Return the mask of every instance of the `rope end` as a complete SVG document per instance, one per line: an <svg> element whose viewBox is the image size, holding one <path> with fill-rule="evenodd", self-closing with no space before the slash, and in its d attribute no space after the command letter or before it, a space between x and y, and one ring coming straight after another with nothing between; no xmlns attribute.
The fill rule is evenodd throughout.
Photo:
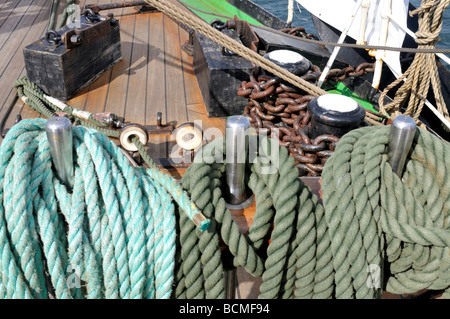
<svg viewBox="0 0 450 319"><path fill-rule="evenodd" d="M193 221L200 231L204 231L208 229L210 225L210 220L206 218L203 214L199 213L198 213L193 216Z"/></svg>

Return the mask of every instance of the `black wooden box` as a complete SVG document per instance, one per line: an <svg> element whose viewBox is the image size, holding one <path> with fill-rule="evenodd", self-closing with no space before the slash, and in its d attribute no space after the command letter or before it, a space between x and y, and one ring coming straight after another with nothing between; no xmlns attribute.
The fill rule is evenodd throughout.
<svg viewBox="0 0 450 319"><path fill-rule="evenodd" d="M198 33L194 36L194 52L193 67L206 108L208 117L222 117L241 114L245 106L248 102L246 98L238 96L237 92L243 81L249 81L249 75L253 68L250 62L235 54L231 54L225 50L222 46L202 35ZM239 38L233 31L226 29L222 31L237 41L242 43Z"/></svg>
<svg viewBox="0 0 450 319"><path fill-rule="evenodd" d="M59 30L50 32L43 38L25 47L23 51L24 55L26 71L29 80L37 85L50 96L63 100L67 100L73 97L107 70L122 59L120 39L120 30L118 20L111 17L106 17L98 15L92 16L82 15L79 28L70 28L66 26Z"/></svg>

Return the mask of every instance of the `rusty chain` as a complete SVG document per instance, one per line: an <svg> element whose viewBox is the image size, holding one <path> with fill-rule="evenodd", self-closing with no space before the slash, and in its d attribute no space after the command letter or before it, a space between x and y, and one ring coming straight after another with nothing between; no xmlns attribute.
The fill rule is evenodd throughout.
<svg viewBox="0 0 450 319"><path fill-rule="evenodd" d="M316 35L309 33L306 32L305 28L301 27L294 27L290 28L284 28L278 31L285 33L295 36L307 39L313 39L319 41L319 39Z"/></svg>
<svg viewBox="0 0 450 319"><path fill-rule="evenodd" d="M311 116L307 108L308 104L315 97L304 93L299 89L288 85L276 77L262 73L261 68L255 68L251 74L249 82L243 81L237 93L240 96L248 98L248 104L244 109L243 114L249 121L258 134L264 134L279 141L280 145L286 147L295 160L300 176L320 176L326 161L333 153L339 138L332 135L324 134L312 139L308 136ZM313 81L320 75L319 71L314 67L302 76Z"/></svg>
<svg viewBox="0 0 450 319"><path fill-rule="evenodd" d="M372 63L364 62L357 66L356 68L351 66L341 69L331 69L328 73L326 79L326 81L332 81L336 82L344 80L347 77L357 77L365 75L374 71L374 63Z"/></svg>

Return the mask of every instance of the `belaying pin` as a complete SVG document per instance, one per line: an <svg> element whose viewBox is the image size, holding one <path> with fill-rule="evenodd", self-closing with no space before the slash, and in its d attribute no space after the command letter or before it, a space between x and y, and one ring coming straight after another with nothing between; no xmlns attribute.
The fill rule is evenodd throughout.
<svg viewBox="0 0 450 319"><path fill-rule="evenodd" d="M407 156L412 145L413 140L415 135L416 127L417 127L414 119L406 115L401 115L394 118L391 125L388 146L388 161L392 168L395 174L401 177L406 160Z"/></svg>
<svg viewBox="0 0 450 319"><path fill-rule="evenodd" d="M46 126L46 133L48 141L49 142L52 161L59 179L69 188L73 188L73 153L72 148L73 144L72 125L69 119L65 117L59 116L58 117L54 117L48 120Z"/></svg>
<svg viewBox="0 0 450 319"><path fill-rule="evenodd" d="M248 154L248 130L250 127L250 122L245 116L230 116L226 122L226 180L227 188L225 191L227 207L230 209L242 209L250 206L253 200L253 196L249 197L247 194L245 182L245 173Z"/></svg>

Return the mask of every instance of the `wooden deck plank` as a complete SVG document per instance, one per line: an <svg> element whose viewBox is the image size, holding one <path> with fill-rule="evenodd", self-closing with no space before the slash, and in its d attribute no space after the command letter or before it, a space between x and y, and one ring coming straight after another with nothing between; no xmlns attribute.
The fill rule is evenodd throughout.
<svg viewBox="0 0 450 319"><path fill-rule="evenodd" d="M164 56L164 38L163 17L163 13L150 13L149 30L149 37L148 41L149 45L149 50L147 74L147 91L145 117L145 124L147 125L156 123L156 116L158 112L167 113L166 106L165 79Z"/></svg>
<svg viewBox="0 0 450 319"><path fill-rule="evenodd" d="M203 99L199 88L198 83L193 70L193 57L188 54L182 50L181 54L182 60L183 71L185 85L186 99L186 105L195 104L203 104ZM180 33L180 45L183 45L189 38L189 33L185 31ZM188 117L189 119L189 112Z"/></svg>
<svg viewBox="0 0 450 319"><path fill-rule="evenodd" d="M15 89L12 88L14 82L24 74L25 74L24 62L22 50L25 46L35 41L43 36L46 30L47 21L41 17L48 14L50 9L40 11L40 14L32 25L19 29L13 31L12 37L17 39L20 43L20 45L14 48L16 41L9 41L0 54L6 58L2 59L0 63L0 70L2 70L0 74L0 92L4 92L0 96L0 116L2 116L14 98L15 94ZM14 107L14 112L10 115L15 118L15 116L20 108ZM27 32L23 32L24 28Z"/></svg>
<svg viewBox="0 0 450 319"><path fill-rule="evenodd" d="M125 117L125 105L127 96L128 82L128 78L131 67L131 61L132 46L135 18L135 14L128 14L132 12L133 8L124 8L121 14L115 16L119 21L121 32L121 50L123 59L112 68L112 70L108 93L106 101L106 110L116 114L121 117Z"/></svg>
<svg viewBox="0 0 450 319"><path fill-rule="evenodd" d="M147 81L148 53L149 21L149 14L136 14L132 46L131 63L128 79L128 88L125 113L125 119L133 123L141 123L145 116L147 97L146 99Z"/></svg>
<svg viewBox="0 0 450 319"><path fill-rule="evenodd" d="M30 8L17 25L15 31L11 32L9 37L4 43L0 42L0 56L5 57L11 57L17 53L22 54L22 48L29 43L24 43L24 39L32 27L34 25L41 20L43 15L49 14L50 9L43 6L46 0L36 0L33 5L33 8ZM9 63L2 63L0 66L0 77L2 76Z"/></svg>
<svg viewBox="0 0 450 319"><path fill-rule="evenodd" d="M149 45L149 49L147 73L146 104L145 115L145 125L156 125L157 113L161 111L162 115L167 113L166 104L166 89L164 49L164 17L162 13L150 13L148 41ZM150 139L148 151L153 158L168 157L168 140L166 136L151 136ZM167 117L163 117L163 122L167 121Z"/></svg>
<svg viewBox="0 0 450 319"><path fill-rule="evenodd" d="M181 50L179 42L179 32L180 32L178 24L166 16L164 16L165 40L165 72L167 113L162 115L166 121L170 121L173 119L177 120L179 123L187 121L187 112L185 94L185 90L183 78L181 58Z"/></svg>
<svg viewBox="0 0 450 319"><path fill-rule="evenodd" d="M0 48L4 46L7 42L10 37L17 26L25 16L27 12L32 5L34 0L21 0L14 9L10 11L6 18L4 20L0 28Z"/></svg>

